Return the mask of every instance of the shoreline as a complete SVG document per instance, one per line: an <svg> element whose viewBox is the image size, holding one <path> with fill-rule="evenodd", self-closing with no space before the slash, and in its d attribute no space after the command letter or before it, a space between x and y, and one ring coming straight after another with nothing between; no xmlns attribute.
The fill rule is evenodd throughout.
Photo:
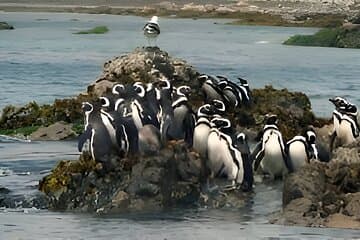
<svg viewBox="0 0 360 240"><path fill-rule="evenodd" d="M335 4L323 3L319 3L280 1L256 1L252 0L246 1L235 1L223 3L225 1L210 1L212 4L191 3L161 2L144 3L132 2L125 3L121 6L109 0L105 4L101 1L90 4L85 2L82 4L53 4L48 2L34 3L2 3L0 0L0 11L9 12L54 12L98 14L123 15L129 15L149 17L149 16L156 15L163 17L186 18L213 18L230 19L233 21L228 24L245 25L284 26L313 27L332 27L339 26L347 19L355 15L360 6L344 6Z"/></svg>

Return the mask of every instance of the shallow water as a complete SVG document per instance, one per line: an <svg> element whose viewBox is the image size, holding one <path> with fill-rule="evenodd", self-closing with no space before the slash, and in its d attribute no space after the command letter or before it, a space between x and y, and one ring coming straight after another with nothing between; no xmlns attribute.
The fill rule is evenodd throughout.
<svg viewBox="0 0 360 240"><path fill-rule="evenodd" d="M161 212L104 216L55 212L33 207L25 202L40 195L37 189L38 181L49 172L56 162L62 159L76 159L78 155L75 141L55 142L27 142L0 136L0 186L11 190L7 197L14 201L13 208L0 208L0 239L231 239L357 239L360 235L360 231L279 226L267 224L269 214L281 208L281 183L269 184L257 184L254 195L246 203L244 208L235 210L231 209L216 210L206 209L175 209ZM262 87L269 84L307 93L311 99L314 111L321 116L330 116L332 107L326 98L336 95L346 96L355 103L359 103L360 50L350 49L310 48L284 46L279 44L292 34L310 34L318 30L310 28L254 27L213 24L222 20L160 19L162 33L157 44L174 56L183 58L198 68L203 73L227 75L231 77L241 76L249 79L251 87ZM77 14L31 13L1 13L0 18L16 26L16 31L0 31L0 108L8 104L23 104L33 100L43 103L51 103L54 99L73 96L85 90L87 85L101 73L101 64L112 57L120 55L146 43L142 35L141 28L146 19L137 17ZM104 35L74 35L73 32L89 28L98 25L108 25L110 32Z"/></svg>
<svg viewBox="0 0 360 240"><path fill-rule="evenodd" d="M346 49L284 46L280 44L292 34L312 34L318 30L313 28L296 28L249 26L236 26L213 23L223 23L230 20L203 20L160 18L162 32L158 40L158 45L173 56L185 59L202 73L226 75L234 79L239 76L249 79L250 87L257 88L271 84L276 87L305 92L310 97L314 111L320 116L331 116L332 106L328 98L337 95L346 97L356 104L360 103L359 89L360 61L360 49ZM2 88L0 90L0 109L8 104L23 104L33 100L43 103L50 103L56 98L73 96L86 90L86 86L100 75L103 63L112 57L121 55L147 43L142 34L142 26L147 19L139 17L123 16L57 13L0 13L0 18L15 26L15 31L0 31L0 79ZM77 35L72 33L81 30L91 28L100 25L107 25L111 31L107 34L93 35Z"/></svg>

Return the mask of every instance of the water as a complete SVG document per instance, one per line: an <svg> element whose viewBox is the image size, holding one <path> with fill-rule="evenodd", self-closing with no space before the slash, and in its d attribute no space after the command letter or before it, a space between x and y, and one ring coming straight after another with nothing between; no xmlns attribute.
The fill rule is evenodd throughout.
<svg viewBox="0 0 360 240"><path fill-rule="evenodd" d="M251 87L258 88L270 84L278 88L287 88L291 90L304 92L310 97L314 111L319 116L329 117L333 108L328 98L337 95L346 97L356 104L360 103L359 89L360 61L360 50L310 47L297 47L280 45L292 34L312 34L318 30L313 28L298 28L243 26L234 26L214 23L223 23L227 20L161 19L160 20L162 32L158 42L159 46L174 56L185 59L202 73L226 75L233 78L240 76L249 79ZM16 31L0 31L0 79L1 83L0 96L0 109L8 104L23 104L33 100L43 103L50 103L56 98L70 97L86 90L86 86L100 75L103 63L110 58L132 51L136 47L146 44L141 29L147 19L138 17L105 15L38 13L0 13L0 19L5 20L16 27ZM100 25L109 26L110 32L102 35L81 35L71 34L77 31L90 28Z"/></svg>
<svg viewBox="0 0 360 240"><path fill-rule="evenodd" d="M235 211L231 209L216 210L204 209L176 209L164 212L103 216L54 212L26 205L27 201L41 194L37 190L38 181L49 172L56 162L62 159L77 159L76 142L26 142L0 136L0 186L5 187L11 191L7 196L13 199L15 207L0 209L0 239L231 239L351 239L360 237L360 231L332 229L320 229L280 226L267 224L269 214L281 208L281 183L270 184L258 184L255 189L255 193L244 208ZM201 72L211 74L222 74L231 77L241 76L249 79L251 86L257 88L269 84L278 87L305 92L311 99L314 111L320 116L329 116L332 108L327 99L335 95L343 95L359 105L360 50L350 49L310 48L284 46L280 43L293 34L312 34L318 29L310 28L255 27L214 24L225 20L160 19L162 32L158 44L173 56L184 58ZM123 54L146 43L142 35L141 29L146 19L138 17L77 14L31 13L0 13L0 20L7 21L17 28L13 31L0 31L0 109L8 104L23 104L33 100L42 103L50 103L56 98L70 97L86 90L86 86L100 75L103 63L110 58ZM99 25L107 25L111 31L103 35L74 35L73 32L93 27Z"/></svg>

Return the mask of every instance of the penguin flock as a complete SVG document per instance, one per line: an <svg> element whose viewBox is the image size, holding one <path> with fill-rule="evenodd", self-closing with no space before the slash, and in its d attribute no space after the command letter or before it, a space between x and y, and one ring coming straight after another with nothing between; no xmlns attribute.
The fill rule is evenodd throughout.
<svg viewBox="0 0 360 240"><path fill-rule="evenodd" d="M231 80L224 76L215 76L204 74L198 77L201 93L203 97L203 104L195 110L189 99L194 90L185 85L175 87L172 80L164 78L151 83L136 82L126 85L118 83L113 85L112 89L95 101L82 103L82 109L84 113L84 131L79 137L78 148L80 152L87 146L86 151L90 152L92 158L106 167L115 158L121 158L156 154L172 140L182 140L187 144L188 148L198 153L202 160L202 166L207 182L208 189L210 189L210 181L220 177L228 182L224 189L240 189L244 191L250 191L253 186L254 172L261 168L262 173L266 174L272 179L282 177L291 172L296 171L311 161L326 161L330 159L329 154L318 142L313 128L309 127L300 135L294 137L286 142L279 129L277 115L267 114L264 121L264 126L255 139L257 142L251 151L248 137L245 133L236 131L236 126L225 116L236 108L251 107L252 101L252 94L247 80L238 77L236 81ZM357 107L342 97L336 97L329 100L334 104L333 119L334 127L330 143L330 154L333 149L334 141L339 145L352 143L359 135L359 125L357 121ZM155 39L160 33L158 19L155 15L144 27L144 34L150 39Z"/></svg>
<svg viewBox="0 0 360 240"><path fill-rule="evenodd" d="M266 114L264 122L264 126L255 139L257 142L251 151L247 135L242 132L238 132L226 115L232 109L245 106L251 107L252 97L248 82L244 79L240 79L239 85L223 76L199 75L198 80L202 82L201 90L203 97L203 103L195 112L189 100L193 91L189 86L183 85L175 87L170 79L160 79L152 83L115 84L110 91L95 101L81 103L84 114L84 131L79 138L78 148L81 152L88 141L88 150L95 161L106 165L115 156L121 158L139 155L157 154L170 140L183 140L189 148L198 153L202 160L202 164L206 172L207 186L212 179L222 178L229 182L225 189L240 189L244 191L250 191L253 186L253 174L260 168L262 173L267 174L271 179L280 178L291 172L296 171L311 161L328 161L324 157L324 149L318 147L315 130L311 127L307 128L301 135L295 136L286 142L283 138L278 126L278 119L276 115ZM357 107L345 99L340 97L329 99L335 106L333 114L334 129L331 138L330 150L336 138L339 145L353 142L359 135L359 126L357 120Z"/></svg>

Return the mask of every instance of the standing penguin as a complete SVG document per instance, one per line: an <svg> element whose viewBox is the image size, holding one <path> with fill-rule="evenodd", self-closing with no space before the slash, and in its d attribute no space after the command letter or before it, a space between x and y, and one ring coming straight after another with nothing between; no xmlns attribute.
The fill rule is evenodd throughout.
<svg viewBox="0 0 360 240"><path fill-rule="evenodd" d="M243 168L243 164L240 151L235 148L232 142L232 137L222 132L222 129L227 127L228 123L227 119L223 118L215 118L211 120L212 126L208 138L207 142L208 146L207 147L208 151L207 166L211 173L211 178L218 177L224 177L231 182L230 188L236 188L236 185L242 182L244 175L242 170Z"/></svg>
<svg viewBox="0 0 360 240"><path fill-rule="evenodd" d="M349 102L345 98L337 97L332 99L328 99L335 105L335 109L333 112L333 117L334 129L330 139L330 153L332 152L334 145L336 139L337 141L337 145L342 145L349 144L355 141L355 140L359 135L359 124L357 121L357 114L358 116L357 108L355 105Z"/></svg>
<svg viewBox="0 0 360 240"><path fill-rule="evenodd" d="M219 88L217 80L209 75L203 74L198 77L199 82L203 82L202 85L201 89L203 93L205 96L205 101L206 103L210 103L214 99L223 101L224 103L225 99L221 89Z"/></svg>
<svg viewBox="0 0 360 240"><path fill-rule="evenodd" d="M234 144L235 148L240 151L242 164L242 169L239 169L238 178L238 183L241 183L241 189L244 191L250 191L252 190L253 182L253 173L252 162L249 145L248 146L247 136L243 133L238 133L236 136ZM240 176L242 176L242 179L240 179ZM241 174L239 173L242 172Z"/></svg>
<svg viewBox="0 0 360 240"><path fill-rule="evenodd" d="M193 133L195 126L195 117L191 107L188 102L188 96L191 91L190 87L186 86L181 86L176 89L176 91L173 95L173 100L172 104L174 115L173 123L171 125L171 129L169 132L173 139L184 139L186 143L190 146L192 146L193 137Z"/></svg>
<svg viewBox="0 0 360 240"><path fill-rule="evenodd" d="M97 162L105 163L110 161L113 154L118 155L117 149L114 148L113 142L107 128L104 123L101 117L100 109L100 105L96 103L92 104L88 102L85 102L81 105L85 115L85 131L79 136L78 149L81 153L84 143L89 139L89 150L91 155L93 159Z"/></svg>
<svg viewBox="0 0 360 240"><path fill-rule="evenodd" d="M306 131L305 136L296 136L287 142L286 147L286 151L287 161L290 168L289 171L297 171L303 166L310 162L311 158L312 159L318 160L318 152L317 148L315 144L316 139L316 135L314 131L310 129Z"/></svg>
<svg viewBox="0 0 360 240"><path fill-rule="evenodd" d="M261 139L257 147L252 154L255 159L254 168L255 172L260 165L263 171L269 174L271 179L273 180L277 177L284 176L287 172L287 168L285 150L282 135L279 130L277 126L277 115L268 115L266 121L266 123L262 131L258 134L261 135Z"/></svg>
<svg viewBox="0 0 360 240"><path fill-rule="evenodd" d="M201 157L206 158L207 156L207 141L211 128L210 119L214 113L214 109L213 105L207 104L200 106L197 112L197 119L194 131L193 142L193 149L199 153Z"/></svg>

